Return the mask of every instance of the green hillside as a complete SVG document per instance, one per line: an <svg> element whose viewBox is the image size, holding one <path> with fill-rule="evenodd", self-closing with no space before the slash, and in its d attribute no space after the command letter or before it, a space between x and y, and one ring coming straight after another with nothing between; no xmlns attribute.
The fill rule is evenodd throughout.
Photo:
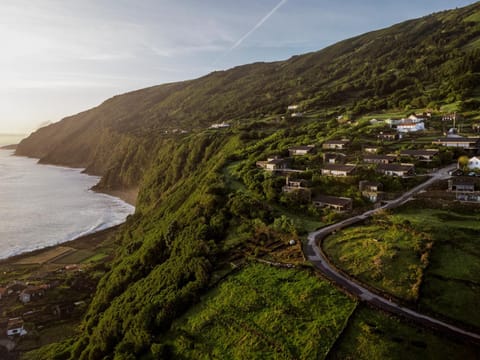
<svg viewBox="0 0 480 360"><path fill-rule="evenodd" d="M226 329L248 349L265 358L289 358L288 354L312 354L323 358L338 345L342 353L349 353L344 344L363 340L363 347L373 352L375 338L362 325L366 310L353 314L356 303L325 282L307 291L300 291L315 279L301 255L299 244L307 232L342 216L327 210L319 210L304 199L281 193L286 178L272 175L254 165L272 155L287 156L291 145L319 144L328 139L350 139L349 160L356 163L362 148L368 143L382 144L376 138L383 125L370 124L363 116L370 113L388 117L389 112L409 115L412 110L433 111L429 132L422 136L413 135L384 146L381 152L390 153L421 144L428 144L441 133L440 108L449 105L469 116L469 124L479 120L480 68L480 2L465 8L435 14L343 41L318 52L297 56L282 62L253 64L211 74L195 80L153 87L114 97L97 107L39 130L19 144L17 154L38 157L42 162L86 167L88 172L104 176L97 187L105 189L140 187L137 212L129 217L116 241L117 254L98 286L82 322L80 335L39 350L25 357L33 359L148 359L197 356L210 352L227 356L232 352L213 339L204 340L205 333L216 336ZM401 179L378 175L372 168L364 167L358 174L338 180L318 175L324 153L319 151L293 161L292 168L306 170L298 177L309 182L312 188L328 195L343 194L353 199L354 209L365 209L370 206L357 189L359 179L381 180L387 192L394 194L419 182L421 178ZM297 333L282 344L272 343L272 334L282 327L282 323L273 320L296 321L311 336L322 336L317 350ZM410 338L436 346L444 338L403 323L401 338L409 338L408 333L422 332ZM449 163L460 152L442 148L434 163L418 165L420 175L434 167ZM297 268L291 276L279 270L250 264L257 260L286 262ZM227 301L230 294L245 294L245 302L232 309ZM308 307L327 310L333 312L320 318L308 318ZM304 116L293 119L286 106L298 104ZM207 129L211 124L224 121L232 125L226 129ZM420 348L415 353L418 358L437 352ZM369 333L362 338L353 339L358 326ZM298 299L281 283L286 282L298 291ZM349 315L355 318L346 331L346 337L342 337L343 328L348 325ZM242 312L251 312L244 322L237 321ZM377 321L390 328L390 322L379 315ZM293 330L290 323L282 331L283 336ZM389 338L385 346L400 346ZM251 288L244 284L249 281L256 283ZM276 298L286 299L280 307ZM277 280L264 281L266 275ZM469 346L465 353L475 353Z"/></svg>
<svg viewBox="0 0 480 360"><path fill-rule="evenodd" d="M155 144L169 131L176 129L195 132L222 121L238 124L247 119L260 119L270 115L284 115L287 105L298 104L305 110L330 110L338 114L347 113L354 116L385 109L438 108L445 104L460 102L460 109L478 108L480 89L480 24L477 20L480 7L478 3L465 8L435 14L419 19L409 21L343 41L317 52L293 57L289 60L271 63L256 63L213 73L195 80L157 86L113 97L99 106L39 130L21 143L17 150L18 154L38 157L43 162L86 167L89 172L103 175L111 172L109 187L130 186L139 182L144 169L154 156Z"/></svg>

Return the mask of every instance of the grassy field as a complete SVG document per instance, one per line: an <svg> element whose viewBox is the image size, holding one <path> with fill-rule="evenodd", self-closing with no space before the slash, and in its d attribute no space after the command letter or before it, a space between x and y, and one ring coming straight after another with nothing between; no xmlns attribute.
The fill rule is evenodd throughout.
<svg viewBox="0 0 480 360"><path fill-rule="evenodd" d="M253 358L270 359L313 359L324 358L339 335L355 307L356 303L327 283L305 271L279 269L259 264L248 266L207 294L200 305L193 308L183 317L174 323L170 347L174 358L217 359L249 359Z"/></svg>
<svg viewBox="0 0 480 360"><path fill-rule="evenodd" d="M386 215L377 217L367 226L348 228L332 236L326 238L324 242L324 248L327 254L337 266L361 280L398 297L408 300L417 300L419 288L423 272L428 260L431 239L429 234L416 230L406 222L399 222Z"/></svg>
<svg viewBox="0 0 480 360"><path fill-rule="evenodd" d="M480 228L480 209L446 210L422 208L413 204L408 207L398 210L395 215L388 216L383 227L378 223L378 219L369 225L347 229L327 239L325 243L325 249L331 258L337 265L365 282L398 296L409 299L417 299L419 307L422 311L435 312L451 318L480 328L480 313L475 310L480 298L480 244L477 239ZM420 282L415 283L414 273Z"/></svg>
<svg viewBox="0 0 480 360"><path fill-rule="evenodd" d="M414 327L396 318L371 309L365 306L359 306L352 316L345 331L328 357L329 360L343 359L367 360L382 359L400 360L407 359L433 359L437 360L444 359L452 360L457 359L477 359L480 348L465 344L455 342L447 338L439 336L428 330Z"/></svg>

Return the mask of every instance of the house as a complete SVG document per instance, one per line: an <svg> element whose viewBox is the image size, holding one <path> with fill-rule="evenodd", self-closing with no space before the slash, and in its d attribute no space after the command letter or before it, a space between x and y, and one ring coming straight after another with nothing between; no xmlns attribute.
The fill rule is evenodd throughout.
<svg viewBox="0 0 480 360"><path fill-rule="evenodd" d="M448 189L449 191L460 192L474 192L475 190L475 184L476 182L474 178L468 177L456 177L448 180Z"/></svg>
<svg viewBox="0 0 480 360"><path fill-rule="evenodd" d="M19 299L21 302L25 304L31 301L36 298L43 297L45 292L46 286L44 285L40 285L42 286L30 286L23 290L19 295Z"/></svg>
<svg viewBox="0 0 480 360"><path fill-rule="evenodd" d="M417 117L417 116L413 114L408 117L409 118L395 119L389 119L385 120L386 123L391 126L397 126L407 124L413 124L422 123L424 122L424 118Z"/></svg>
<svg viewBox="0 0 480 360"><path fill-rule="evenodd" d="M451 170L448 172L449 175L454 176L460 176L464 175L464 174L463 170L462 170L458 168Z"/></svg>
<svg viewBox="0 0 480 360"><path fill-rule="evenodd" d="M473 138L457 137L451 136L453 137L439 138L439 139L432 142L432 144L439 145L447 147L451 147L468 149L477 150L479 147L480 139L478 138Z"/></svg>
<svg viewBox="0 0 480 360"><path fill-rule="evenodd" d="M476 202L480 202L480 193L477 191L475 191L476 185L477 182L475 178L469 177L456 177L448 180L448 190L455 193L455 197L457 201Z"/></svg>
<svg viewBox="0 0 480 360"><path fill-rule="evenodd" d="M303 117L303 113L301 112L295 112L291 114L291 117L294 118L299 118Z"/></svg>
<svg viewBox="0 0 480 360"><path fill-rule="evenodd" d="M16 318L12 318L8 320L7 329L7 333L6 331L7 336L14 336L16 335L23 336L27 334L27 332L24 328L24 322L22 318L18 317Z"/></svg>
<svg viewBox="0 0 480 360"><path fill-rule="evenodd" d="M259 167L265 169L265 170L274 172L275 171L280 171L288 168L289 161L290 160L277 157L272 157L267 159L267 161L259 161L255 164Z"/></svg>
<svg viewBox="0 0 480 360"><path fill-rule="evenodd" d="M368 199L372 202L376 202L382 199L383 197L383 184L379 182L373 182L365 180L363 180L359 182L359 189L362 194L362 196Z"/></svg>
<svg viewBox="0 0 480 360"><path fill-rule="evenodd" d="M221 123L215 123L210 126L211 129L216 129L229 128L230 126L230 124L223 122Z"/></svg>
<svg viewBox="0 0 480 360"><path fill-rule="evenodd" d="M291 179L287 176L285 186L282 187L282 192L287 193L296 193L300 195L301 197L306 199L309 201L311 197L311 190L307 187L308 185L306 180L300 179Z"/></svg>
<svg viewBox="0 0 480 360"><path fill-rule="evenodd" d="M308 189L307 186L307 181L303 179L290 179L287 175L285 186L283 186L282 191L285 192L291 192L299 190Z"/></svg>
<svg viewBox="0 0 480 360"><path fill-rule="evenodd" d="M379 149L378 147L374 146L365 146L363 150L365 150L363 151L370 154L374 154L378 153Z"/></svg>
<svg viewBox="0 0 480 360"><path fill-rule="evenodd" d="M328 149L341 150L346 149L347 146L349 142L348 140L328 140L322 144L322 148L324 149Z"/></svg>
<svg viewBox="0 0 480 360"><path fill-rule="evenodd" d="M384 141L393 141L399 139L399 137L398 133L384 132L380 132L377 136L378 139Z"/></svg>
<svg viewBox="0 0 480 360"><path fill-rule="evenodd" d="M379 164L377 167L376 171L382 174L390 176L395 176L402 177L411 176L415 175L415 168L413 164L404 164L392 163L390 164Z"/></svg>
<svg viewBox="0 0 480 360"><path fill-rule="evenodd" d="M425 130L425 127L423 122L414 122L408 121L397 125L397 132L404 133L421 131Z"/></svg>
<svg viewBox="0 0 480 360"><path fill-rule="evenodd" d="M292 147L288 149L289 151L290 156L302 156L311 153L315 147L314 145L308 145L304 146L298 146Z"/></svg>
<svg viewBox="0 0 480 360"><path fill-rule="evenodd" d="M346 211L351 210L353 206L353 202L351 198L342 197L338 197L325 195L318 195L313 198L312 203L316 206L322 208L328 208L332 209L336 211Z"/></svg>
<svg viewBox="0 0 480 360"><path fill-rule="evenodd" d="M411 114L406 120L417 123L424 122L425 118L424 120L423 114Z"/></svg>
<svg viewBox="0 0 480 360"><path fill-rule="evenodd" d="M345 161L346 155L341 153L324 153L323 156L323 161L324 163L335 164L343 164Z"/></svg>
<svg viewBox="0 0 480 360"><path fill-rule="evenodd" d="M374 155L366 155L362 158L364 163L373 164L387 164L395 161L396 157L392 155L378 155L372 154Z"/></svg>
<svg viewBox="0 0 480 360"><path fill-rule="evenodd" d="M403 157L411 157L421 161L428 162L432 161L433 159L439 152L437 149L420 149L418 150L402 150L399 154Z"/></svg>
<svg viewBox="0 0 480 360"><path fill-rule="evenodd" d="M26 288L27 288L27 286L24 282L16 280L13 281L13 282L8 285L7 284L8 294L14 293L18 294Z"/></svg>
<svg viewBox="0 0 480 360"><path fill-rule="evenodd" d="M468 160L468 166L467 164L468 169L472 170L476 170L480 169L480 158L479 158L475 156Z"/></svg>
<svg viewBox="0 0 480 360"><path fill-rule="evenodd" d="M330 176L343 177L353 175L356 169L356 165L351 165L345 164L347 165L339 164L324 164L324 165L321 169L321 174L323 175Z"/></svg>

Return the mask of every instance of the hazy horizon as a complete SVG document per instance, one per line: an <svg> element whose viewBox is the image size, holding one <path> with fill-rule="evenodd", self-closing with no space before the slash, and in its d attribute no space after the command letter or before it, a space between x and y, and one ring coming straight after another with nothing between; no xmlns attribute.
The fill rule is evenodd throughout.
<svg viewBox="0 0 480 360"><path fill-rule="evenodd" d="M12 134L0 133L0 147L3 146L16 144L21 140L27 136L29 135L27 134Z"/></svg>

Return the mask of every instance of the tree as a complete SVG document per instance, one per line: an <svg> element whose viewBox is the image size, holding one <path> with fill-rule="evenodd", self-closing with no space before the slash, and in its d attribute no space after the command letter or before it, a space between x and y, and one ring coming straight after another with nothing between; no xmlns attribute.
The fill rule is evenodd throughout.
<svg viewBox="0 0 480 360"><path fill-rule="evenodd" d="M464 155L458 158L458 167L463 170L466 170L468 166L469 159L468 156Z"/></svg>

